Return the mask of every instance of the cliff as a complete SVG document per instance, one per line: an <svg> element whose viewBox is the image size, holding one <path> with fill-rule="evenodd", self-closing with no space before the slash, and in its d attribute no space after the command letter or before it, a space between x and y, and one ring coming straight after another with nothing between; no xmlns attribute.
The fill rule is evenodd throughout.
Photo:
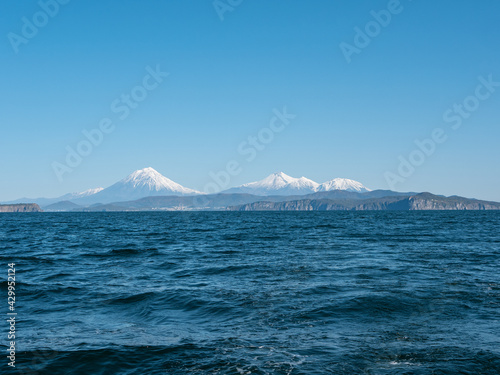
<svg viewBox="0 0 500 375"><path fill-rule="evenodd" d="M22 212L43 212L41 208L40 208L38 204L14 204L10 205L0 205L0 213Z"/></svg>
<svg viewBox="0 0 500 375"><path fill-rule="evenodd" d="M410 210L500 210L500 203L484 201L459 197L441 197L428 193L423 193L408 198Z"/></svg>
<svg viewBox="0 0 500 375"><path fill-rule="evenodd" d="M261 201L246 204L237 206L228 207L228 210L237 211L317 211L340 210L392 210L403 211L426 210L500 210L500 203L476 200L460 197L446 197L438 196L428 193L422 193L407 197L393 196L379 198L361 199L308 199L292 200L283 202Z"/></svg>

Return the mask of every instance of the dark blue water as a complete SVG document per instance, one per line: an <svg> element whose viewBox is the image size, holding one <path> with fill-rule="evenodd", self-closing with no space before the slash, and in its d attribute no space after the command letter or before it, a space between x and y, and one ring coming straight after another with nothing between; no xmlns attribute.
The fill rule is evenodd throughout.
<svg viewBox="0 0 500 375"><path fill-rule="evenodd" d="M0 373L45 374L463 374L500 374L500 213L492 212L195 212L115 213L0 214L0 247L3 312L7 313L7 263L15 262L17 274L17 370L8 369L7 358L0 360ZM8 325L4 322L2 343L4 352Z"/></svg>

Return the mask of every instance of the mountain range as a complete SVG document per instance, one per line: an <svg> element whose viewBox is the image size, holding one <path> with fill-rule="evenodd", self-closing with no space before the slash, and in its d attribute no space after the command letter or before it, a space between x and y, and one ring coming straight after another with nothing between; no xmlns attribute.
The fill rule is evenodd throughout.
<svg viewBox="0 0 500 375"><path fill-rule="evenodd" d="M277 172L259 181L246 184L226 190L225 193L245 193L263 196L278 195L290 196L288 195L303 195L321 191L342 190L354 192L367 192L372 190L365 187L360 183L356 181L348 179L338 178L319 184L305 177L295 178L289 176L282 172Z"/></svg>
<svg viewBox="0 0 500 375"><path fill-rule="evenodd" d="M185 187L167 178L152 168L138 170L107 188L90 189L80 193L70 193L57 198L19 199L5 204L33 203L39 205L46 211L126 211L149 210L229 210L234 211L335 210L473 210L500 209L500 203L483 201L459 197L444 197L427 193L404 193L387 190L371 190L359 182L350 179L336 178L320 184L305 177L296 178L289 176L282 172L274 173L264 179L228 189L217 194L205 194L199 191Z"/></svg>
<svg viewBox="0 0 500 375"><path fill-rule="evenodd" d="M43 207L56 203L65 201L84 206L96 204L104 204L121 201L130 201L151 196L177 196L200 195L204 193L183 186L167 178L151 167L135 171L128 176L107 188L100 188L90 189L80 193L71 193L55 198L24 198L4 203L13 204L30 202L38 204ZM262 180L235 187L221 192L230 194L241 193L263 196L278 195L304 195L320 191L343 190L357 192L366 192L371 191L360 183L352 180L338 178L319 184L304 177L296 178L291 177L282 172L271 174Z"/></svg>

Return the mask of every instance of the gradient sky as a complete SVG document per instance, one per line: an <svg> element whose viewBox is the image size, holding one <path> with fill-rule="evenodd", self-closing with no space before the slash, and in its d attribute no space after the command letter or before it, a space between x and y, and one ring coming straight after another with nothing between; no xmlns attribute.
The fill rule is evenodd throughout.
<svg viewBox="0 0 500 375"><path fill-rule="evenodd" d="M425 191L500 201L500 86L455 130L442 117L446 111L475 93L480 75L500 82L500 4L497 0L469 1L400 0L401 12L395 15L348 64L339 46L343 42L354 45L355 27L362 29L374 19L370 12L387 9L389 1L350 1L244 0L221 20L211 1L134 1L130 0L72 1L60 7L57 13L15 52L8 33L22 35L23 19L44 21L38 1L5 1L0 4L1 143L0 152L0 202L23 197L53 197L98 186L107 187L135 170L150 166L184 186L202 190L211 179L209 173L223 170L229 160L239 161L242 171L229 182L233 186L263 178L279 170L295 177L305 176L320 183L335 177L353 178L372 188L388 189L385 172L397 173L400 155L407 158L416 148L415 140L429 138L435 128L443 128L448 138L403 182L396 184L395 191ZM116 128L60 182L52 168L53 161L64 163L67 145L74 148L84 138L82 131L97 128L101 118L112 117ZM171 74L122 121L110 110L110 104L142 82L148 66L158 66ZM249 162L236 150L241 143L269 125L274 110L285 107L297 117Z"/></svg>

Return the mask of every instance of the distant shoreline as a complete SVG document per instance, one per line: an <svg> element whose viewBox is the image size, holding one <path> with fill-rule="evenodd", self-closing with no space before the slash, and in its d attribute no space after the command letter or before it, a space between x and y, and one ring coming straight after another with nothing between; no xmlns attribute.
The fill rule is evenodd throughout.
<svg viewBox="0 0 500 375"><path fill-rule="evenodd" d="M0 213L16 213L21 212L19 213L38 212L43 212L43 211L38 204L34 203L28 203L24 204L16 204L0 205Z"/></svg>

